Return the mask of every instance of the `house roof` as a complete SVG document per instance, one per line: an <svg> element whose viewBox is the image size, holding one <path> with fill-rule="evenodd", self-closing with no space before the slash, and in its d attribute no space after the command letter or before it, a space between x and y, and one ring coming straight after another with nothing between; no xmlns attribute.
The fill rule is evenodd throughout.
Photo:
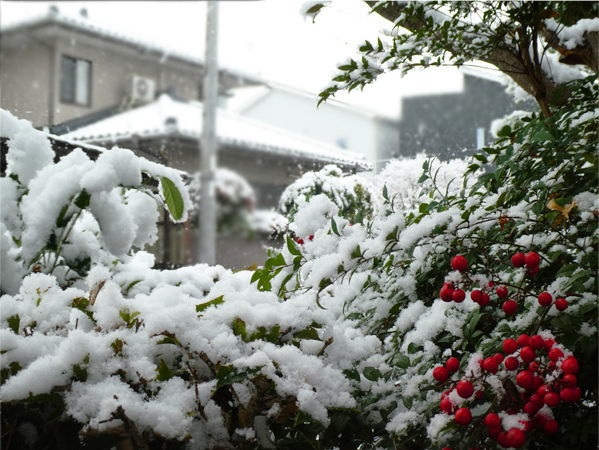
<svg viewBox="0 0 599 450"><path fill-rule="evenodd" d="M86 142L116 141L129 139L134 136L145 137L156 137L174 134L195 139L201 138L203 107L200 102L187 102L175 100L164 93L154 102L121 113L63 135L60 137ZM292 155L330 162L356 166L366 170L371 169L371 164L365 161L364 157L347 151L335 146L275 127L219 108L217 116L217 136L219 143L246 147L250 149L285 155Z"/></svg>

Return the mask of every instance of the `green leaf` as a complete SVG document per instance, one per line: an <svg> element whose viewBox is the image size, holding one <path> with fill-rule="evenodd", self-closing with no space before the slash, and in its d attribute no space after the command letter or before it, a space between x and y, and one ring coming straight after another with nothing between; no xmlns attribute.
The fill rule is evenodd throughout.
<svg viewBox="0 0 599 450"><path fill-rule="evenodd" d="M380 370L369 366L364 369L363 373L364 377L371 381L376 381L382 377Z"/></svg>
<svg viewBox="0 0 599 450"><path fill-rule="evenodd" d="M212 305L216 306L224 302L224 295L222 295L208 302L196 305L196 312L202 312L207 308ZM252 282L254 281L253 279Z"/></svg>
<svg viewBox="0 0 599 450"><path fill-rule="evenodd" d="M80 193L75 200L74 203L77 207L81 209L85 209L89 206L90 202L91 196L85 189L82 189Z"/></svg>
<svg viewBox="0 0 599 450"><path fill-rule="evenodd" d="M294 334L294 338L304 339L309 340L321 340L319 337L317 330L311 326L307 328Z"/></svg>
<svg viewBox="0 0 599 450"><path fill-rule="evenodd" d="M255 374L261 370L262 366L254 368L248 369L249 368L243 369L235 368L231 365L227 365L225 366L219 366L216 377L217 381L216 390L222 387L233 383L240 382Z"/></svg>
<svg viewBox="0 0 599 450"><path fill-rule="evenodd" d="M125 291L125 295L127 295L131 288L135 286L137 284L141 282L143 280L137 280L132 282L131 282L128 286Z"/></svg>
<svg viewBox="0 0 599 450"><path fill-rule="evenodd" d="M339 236L340 236L337 226L336 222L335 222L334 218L331 218L331 228L333 232L334 233Z"/></svg>
<svg viewBox="0 0 599 450"><path fill-rule="evenodd" d="M233 328L234 334L241 337L243 341L247 342L247 334L246 330L245 323L242 319L238 318L234 318Z"/></svg>
<svg viewBox="0 0 599 450"><path fill-rule="evenodd" d="M301 252L299 250L296 246L295 242L288 236L287 237L287 247L289 251L292 255L299 256L301 256Z"/></svg>
<svg viewBox="0 0 599 450"><path fill-rule="evenodd" d="M72 365L72 369L74 376L77 381L84 382L87 380L88 373L87 372L87 368L81 366L77 364Z"/></svg>
<svg viewBox="0 0 599 450"><path fill-rule="evenodd" d="M403 369L407 369L410 365L410 358L406 355L401 354L397 356L397 360L395 361L395 365Z"/></svg>
<svg viewBox="0 0 599 450"><path fill-rule="evenodd" d="M20 318L18 314L14 316L12 316L7 319L9 327L15 334L18 334L19 330L20 322Z"/></svg>
<svg viewBox="0 0 599 450"><path fill-rule="evenodd" d="M552 141L555 139L549 131L545 129L541 129L532 135L531 140L531 142L545 141L547 140Z"/></svg>
<svg viewBox="0 0 599 450"><path fill-rule="evenodd" d="M347 379L353 380L358 382L360 381L360 377L359 372L355 369L350 369L343 371L343 372Z"/></svg>
<svg viewBox="0 0 599 450"><path fill-rule="evenodd" d="M413 404L413 398L411 397L403 397L402 400L402 402L407 409L411 409Z"/></svg>
<svg viewBox="0 0 599 450"><path fill-rule="evenodd" d="M174 220L178 221L182 218L184 210L184 203L181 194L173 182L169 178L165 177L161 177L160 179L165 200L167 206L170 213Z"/></svg>
<svg viewBox="0 0 599 450"><path fill-rule="evenodd" d="M67 204L62 207L60 212L56 220L56 227L61 228L65 227L68 223L69 220L65 218L66 213L70 205L68 204Z"/></svg>
<svg viewBox="0 0 599 450"><path fill-rule="evenodd" d="M409 354L413 354L419 351L423 351L423 347L415 344L414 343L410 343L408 346L408 352Z"/></svg>
<svg viewBox="0 0 599 450"><path fill-rule="evenodd" d="M158 372L158 376L155 378L159 381L165 381L171 378L172 378L173 374L164 360L160 359L160 366L155 370Z"/></svg>

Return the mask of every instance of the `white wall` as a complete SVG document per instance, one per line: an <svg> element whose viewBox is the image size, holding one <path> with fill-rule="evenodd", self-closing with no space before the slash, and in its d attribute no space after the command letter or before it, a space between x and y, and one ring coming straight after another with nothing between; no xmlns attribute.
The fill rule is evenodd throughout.
<svg viewBox="0 0 599 450"><path fill-rule="evenodd" d="M294 132L314 138L330 144L339 146L341 139L345 141L347 150L363 155L371 162L375 159L378 138L377 133L377 124L373 115L364 115L339 106L323 103L316 109L317 98L280 90L272 90L254 104L241 112L242 115Z"/></svg>

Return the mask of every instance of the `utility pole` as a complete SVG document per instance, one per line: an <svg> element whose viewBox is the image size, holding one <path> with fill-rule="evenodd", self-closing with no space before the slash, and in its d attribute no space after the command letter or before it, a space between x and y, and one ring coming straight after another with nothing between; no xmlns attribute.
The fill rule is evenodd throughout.
<svg viewBox="0 0 599 450"><path fill-rule="evenodd" d="M199 245L199 262L214 265L215 261L216 233L216 205L215 176L217 157L216 115L217 111L218 93L217 42L218 26L218 1L208 1L207 7L206 47L205 60L205 71L203 83L203 129L200 144L200 170L201 176L199 222L199 236L196 241Z"/></svg>

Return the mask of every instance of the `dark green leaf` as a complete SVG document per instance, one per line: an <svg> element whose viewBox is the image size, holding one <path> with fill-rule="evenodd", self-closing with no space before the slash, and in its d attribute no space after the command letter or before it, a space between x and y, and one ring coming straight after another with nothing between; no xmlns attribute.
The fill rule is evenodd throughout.
<svg viewBox="0 0 599 450"><path fill-rule="evenodd" d="M207 308L212 305L216 306L224 302L224 295L222 295L212 300L202 304L196 305L196 311L198 312L202 312ZM254 281L253 279L252 282Z"/></svg>
<svg viewBox="0 0 599 450"><path fill-rule="evenodd" d="M184 203L181 194L173 182L169 178L165 177L161 177L160 179L163 192L166 204L168 208L169 212L173 219L177 221L181 219L183 215L184 209Z"/></svg>

